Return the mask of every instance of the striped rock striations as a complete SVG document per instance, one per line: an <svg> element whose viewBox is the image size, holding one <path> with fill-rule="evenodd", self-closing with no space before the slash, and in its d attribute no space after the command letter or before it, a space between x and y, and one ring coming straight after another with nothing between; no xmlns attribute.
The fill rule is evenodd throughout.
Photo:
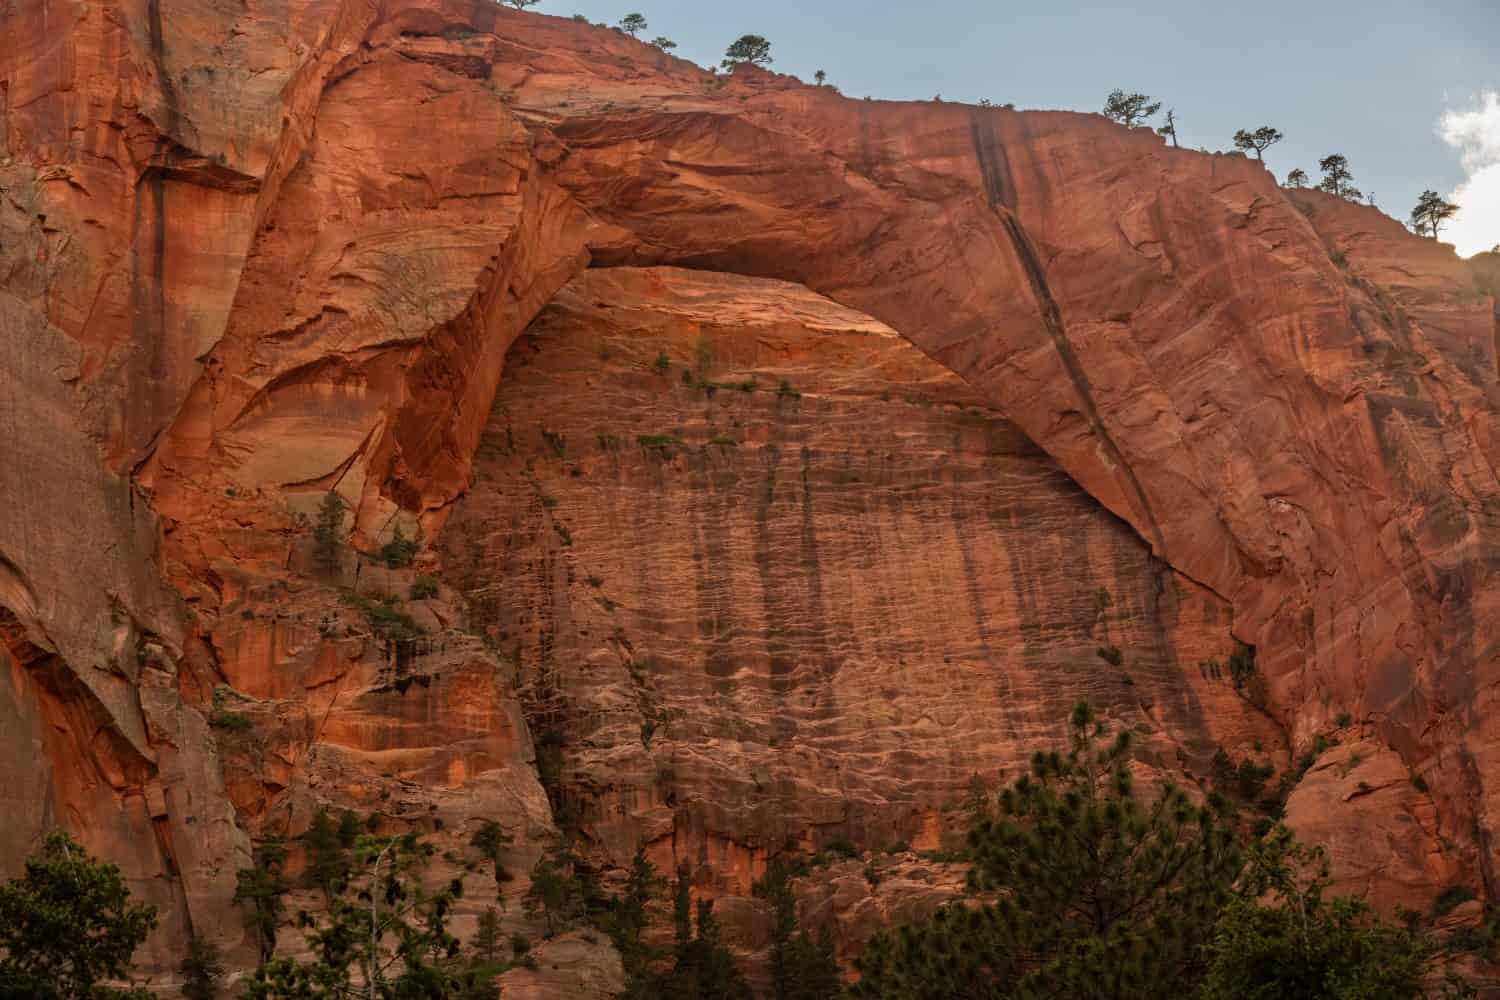
<svg viewBox="0 0 1500 1000"><path fill-rule="evenodd" d="M253 954L229 897L256 837L300 837L317 807L357 809L377 830L419 830L453 852L485 818L516 836L511 866L523 871L562 830L607 870L645 844L661 865L690 860L746 956L764 946L765 914L745 895L771 849L951 844L970 781L1012 774L1083 696L1141 735L1142 770L1201 786L1218 748L1285 770L1329 733L1340 741L1290 792L1288 820L1330 846L1339 876L1386 905L1423 905L1450 884L1491 899L1500 774L1497 542L1497 261L1415 238L1374 209L1279 186L1255 161L1174 149L1092 115L861 100L750 68L719 77L609 30L470 0L21 1L1 10L0 255L0 764L0 865L11 871L45 828L66 824L162 908L164 926L141 957L166 978L187 932L217 940L242 968ZM956 890L952 871L899 851L876 886L851 862L822 867L801 886L810 919L831 923L846 954L880 923L917 916ZM621 973L607 946L567 935L547 945L556 966L511 973L517 995L609 995ZM328 492L343 498L347 544L334 564L319 558L310 526ZM414 564L390 566L375 555L397 533L421 540ZM1221 670L1240 644L1254 649L1256 676L1235 686ZM467 898L456 919L464 933L494 891Z"/></svg>

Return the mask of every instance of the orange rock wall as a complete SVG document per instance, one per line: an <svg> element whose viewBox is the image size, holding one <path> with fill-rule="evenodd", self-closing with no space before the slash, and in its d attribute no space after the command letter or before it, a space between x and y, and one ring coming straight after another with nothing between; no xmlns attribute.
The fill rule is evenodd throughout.
<svg viewBox="0 0 1500 1000"><path fill-rule="evenodd" d="M1346 775L1319 764L1291 798L1292 822L1332 844L1341 875L1386 902L1416 902L1455 881L1490 895L1500 742L1493 719L1497 268L1493 254L1466 263L1370 209L1280 187L1250 159L1178 150L1090 115L860 101L752 69L720 78L611 31L471 0L205 2L20 0L0 19L0 390L0 691L5 799L0 864L11 868L47 826L70 825L165 912L147 961L166 970L189 929L248 955L229 895L254 835L299 836L315 807L356 808L459 848L474 822L499 817L518 837L514 867L526 867L555 831L524 712L561 735L561 795L599 858L622 859L644 838L661 858L707 862L703 891L741 893L775 839L940 842L969 775L1011 771L1080 695L1144 733L1143 765L1193 781L1217 743L1283 763L1348 713L1343 743L1369 749ZM351 548L377 549L398 525L425 548L415 568L390 572L350 550L332 574L313 560L307 520L330 489L346 500ZM851 945L903 901L865 898L836 871L808 890ZM1274 717L1259 714L1198 667L1236 639L1255 645ZM391 596L427 630L419 645L383 642L349 595ZM519 989L607 993L619 967L596 954L570 979L529 978ZM419 572L444 579L438 597L409 598ZM252 719L246 733L209 725L226 708ZM1122 670L1092 655L1109 643L1126 652Z"/></svg>

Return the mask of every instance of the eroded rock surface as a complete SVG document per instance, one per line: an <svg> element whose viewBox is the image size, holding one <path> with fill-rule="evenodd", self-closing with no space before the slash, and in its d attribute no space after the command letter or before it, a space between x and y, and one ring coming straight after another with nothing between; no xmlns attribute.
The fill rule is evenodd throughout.
<svg viewBox="0 0 1500 1000"><path fill-rule="evenodd" d="M210 2L21 0L0 15L0 310L0 717L5 741L0 864L11 868L47 826L67 824L164 910L146 962L167 971L189 930L249 958L230 895L254 836L299 837L317 806L376 812L379 829L420 829L454 851L483 817L503 821L522 870L553 839L561 806L595 859L617 863L644 841L661 864L693 860L747 957L759 948L747 885L777 842L940 845L956 827L967 781L1012 772L1082 695L1141 733L1143 770L1200 782L1216 747L1286 767L1334 728L1344 742L1309 769L1288 805L1292 822L1331 846L1341 878L1390 906L1461 884L1490 899L1500 759L1494 692L1497 258L1462 261L1371 209L1280 187L1250 159L1179 150L1091 115L863 101L752 69L717 77L615 32L473 0ZM874 925L944 899L919 872L863 899L836 865L801 887L848 953ZM415 566L393 571L349 550L335 570L316 565L307 522L329 490L345 499L350 546L371 553L401 529L424 547ZM571 971L517 977L535 995L608 990L619 972L606 946L556 942ZM1239 641L1254 646L1270 711L1257 711L1213 667ZM381 636L366 608L388 595L424 631L420 642Z"/></svg>

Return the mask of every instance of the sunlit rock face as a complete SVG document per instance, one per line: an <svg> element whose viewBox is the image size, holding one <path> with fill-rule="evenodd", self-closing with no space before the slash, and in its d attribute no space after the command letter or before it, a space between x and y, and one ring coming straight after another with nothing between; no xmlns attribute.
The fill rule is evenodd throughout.
<svg viewBox="0 0 1500 1000"><path fill-rule="evenodd" d="M1083 697L1139 733L1143 773L1201 785L1216 747L1284 768L1329 733L1341 742L1290 794L1288 820L1330 846L1339 878L1385 906L1418 905L1452 883L1487 892L1500 747L1494 720L1497 258L1463 261L1370 208L1280 187L1255 161L1167 148L1156 136L1087 115L857 100L751 68L718 77L608 30L477 2L34 0L0 12L0 323L0 865L10 872L47 827L67 825L163 910L143 963L169 971L189 931L216 940L242 968L252 955L229 897L255 837L300 837L316 808L356 808L382 830L418 829L455 853L482 818L497 818L517 837L511 867L524 870L564 825L599 864L618 864L643 842L662 865L689 860L747 958L764 946L762 913L743 894L782 843L937 846L956 835L968 783L1013 774ZM804 885L805 901L849 951L875 926L923 913L956 889L951 873L910 860L878 888L833 865ZM607 995L620 970L606 945L569 937L552 950L577 973L520 976L514 987L538 995ZM319 565L309 527L330 490L347 506L339 564ZM1253 708L1218 669L1239 641L1254 647L1268 711ZM398 529L422 543L416 565L387 570L371 557ZM368 610L388 597L424 637L393 642ZM489 899L477 891L458 914L463 931Z"/></svg>

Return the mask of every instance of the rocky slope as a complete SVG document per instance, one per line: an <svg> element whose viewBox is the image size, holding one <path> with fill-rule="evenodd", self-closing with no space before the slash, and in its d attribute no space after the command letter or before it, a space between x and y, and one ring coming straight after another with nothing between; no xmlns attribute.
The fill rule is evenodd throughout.
<svg viewBox="0 0 1500 1000"><path fill-rule="evenodd" d="M764 944L764 921L744 894L769 852L783 844L938 847L959 827L965 787L1013 771L1081 696L1142 733L1144 770L1201 783L1217 747L1285 769L1328 732L1342 741L1290 794L1288 818L1331 846L1340 876L1385 904L1423 905L1451 883L1491 898L1500 755L1494 696L1498 263L1414 238L1375 210L1279 187L1257 162L1179 150L1091 115L860 101L752 69L720 78L605 29L458 0L189 2L41 0L1 12L0 174L0 645L4 771L0 863L12 869L45 827L68 824L164 910L147 963L166 970L189 929L250 957L229 895L255 836L299 837L318 805L358 808L383 829L420 829L452 850L486 817L517 835L512 867L525 868L563 826L600 863L618 863L644 842L662 865L691 860L747 956ZM898 854L878 886L835 864L803 885L810 920L834 921L846 952L883 920L909 918L953 890L943 867ZM607 993L620 973L603 946L565 937L523 994ZM328 490L346 499L351 549L335 572L317 567L307 522ZM390 571L366 556L397 529L424 542L416 567ZM420 641L393 641L368 608L388 595L425 631ZM1237 690L1221 671L1239 642L1253 646L1260 679ZM442 579L436 595L410 598L418 573Z"/></svg>

